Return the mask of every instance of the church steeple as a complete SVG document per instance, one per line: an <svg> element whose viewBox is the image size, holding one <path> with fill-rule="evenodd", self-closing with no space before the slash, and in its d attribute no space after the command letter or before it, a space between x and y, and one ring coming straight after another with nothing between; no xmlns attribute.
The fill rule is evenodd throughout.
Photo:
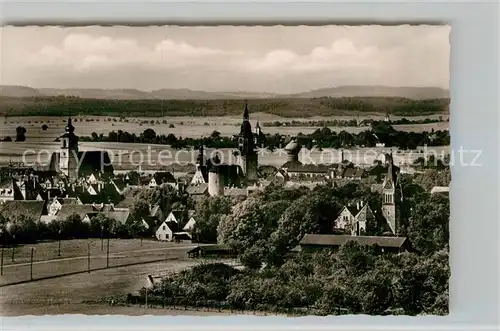
<svg viewBox="0 0 500 331"><path fill-rule="evenodd" d="M245 99L245 107L243 115L243 120L246 121L244 120L248 121L249 119L248 103L247 99L246 101Z"/></svg>
<svg viewBox="0 0 500 331"><path fill-rule="evenodd" d="M59 170L66 175L71 182L77 179L78 175L78 137L74 134L75 128L73 125L71 117L69 117L65 129L65 133L60 137L61 143L61 147L59 157Z"/></svg>
<svg viewBox="0 0 500 331"><path fill-rule="evenodd" d="M258 158L257 154L255 150L255 137L250 124L249 117L248 103L249 102L245 101L245 106L243 114L243 121L241 125L240 132L238 140L238 145L241 156L242 170L245 175L247 182L253 182L257 180L257 176Z"/></svg>
<svg viewBox="0 0 500 331"><path fill-rule="evenodd" d="M68 117L68 120L67 125L65 129L66 133L74 133L75 129L76 128L72 125L72 121L71 117Z"/></svg>

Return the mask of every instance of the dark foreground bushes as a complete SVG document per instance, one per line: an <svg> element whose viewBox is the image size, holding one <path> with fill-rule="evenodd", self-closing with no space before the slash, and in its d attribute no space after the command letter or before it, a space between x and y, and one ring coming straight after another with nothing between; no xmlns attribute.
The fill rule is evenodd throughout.
<svg viewBox="0 0 500 331"><path fill-rule="evenodd" d="M395 255L384 255L370 248L350 242L337 253L325 251L309 255L299 255L289 260L280 267L271 267L260 270L246 270L240 271L221 263L201 265L164 279L148 291L148 303L154 305L205 307L224 309L317 314L323 315L338 314L355 314L359 313L377 315L399 313L408 315L427 314L444 315L448 313L448 281L450 273L447 250L441 250L429 256L421 256L411 253ZM142 289L139 296L128 296L129 303L145 303L146 290Z"/></svg>

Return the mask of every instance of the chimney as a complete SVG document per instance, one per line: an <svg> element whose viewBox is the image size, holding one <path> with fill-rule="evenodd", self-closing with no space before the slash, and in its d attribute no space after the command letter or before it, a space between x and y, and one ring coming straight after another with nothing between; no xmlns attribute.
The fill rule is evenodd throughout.
<svg viewBox="0 0 500 331"><path fill-rule="evenodd" d="M361 204L361 208L363 208L364 204L364 201L360 201L362 202L359 204Z"/></svg>
<svg viewBox="0 0 500 331"><path fill-rule="evenodd" d="M360 210L359 209L360 207L360 203L358 201L356 204L356 209Z"/></svg>

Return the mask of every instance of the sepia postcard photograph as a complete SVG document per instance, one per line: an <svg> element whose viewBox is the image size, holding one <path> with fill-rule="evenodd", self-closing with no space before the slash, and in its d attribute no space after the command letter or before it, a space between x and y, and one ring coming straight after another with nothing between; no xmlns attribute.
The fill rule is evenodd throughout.
<svg viewBox="0 0 500 331"><path fill-rule="evenodd" d="M0 314L9 316L77 314L94 315L228 316L233 315L282 316L373 315L445 315L449 314L450 166L463 159L451 150L449 129L450 25L201 26L94 26L71 27L53 26L1 26L0 143L0 239L1 243Z"/></svg>

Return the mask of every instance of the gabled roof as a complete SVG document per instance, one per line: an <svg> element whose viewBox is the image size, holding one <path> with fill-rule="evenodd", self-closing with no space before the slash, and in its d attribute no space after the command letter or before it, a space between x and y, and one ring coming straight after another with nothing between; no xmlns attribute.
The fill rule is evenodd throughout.
<svg viewBox="0 0 500 331"><path fill-rule="evenodd" d="M356 220L360 222L365 222L368 220L374 219L375 217L371 209L368 204L364 204L364 205L361 209L355 216Z"/></svg>
<svg viewBox="0 0 500 331"><path fill-rule="evenodd" d="M77 214L78 215L83 219L87 213L91 213L97 211L92 204L86 204L78 205L74 204L71 204L67 205L63 205L57 214L57 218L64 219L68 217L73 214Z"/></svg>
<svg viewBox="0 0 500 331"><path fill-rule="evenodd" d="M36 221L40 219L41 215L44 214L46 205L45 201L35 200L12 200L10 201L5 201L2 205L2 209L5 213L4 216L9 217L9 215L15 215L20 214L28 216L32 218Z"/></svg>
<svg viewBox="0 0 500 331"><path fill-rule="evenodd" d="M58 202L62 205L77 205L82 204L78 197L65 197L63 198L56 198Z"/></svg>
<svg viewBox="0 0 500 331"><path fill-rule="evenodd" d="M206 184L192 185L187 186L186 191L189 195L202 195L208 193L208 184L204 183Z"/></svg>
<svg viewBox="0 0 500 331"><path fill-rule="evenodd" d="M113 219L122 224L126 223L130 215L130 211L129 208L114 208L114 210L105 213L108 217Z"/></svg>
<svg viewBox="0 0 500 331"><path fill-rule="evenodd" d="M191 229L196 223L196 221L192 216L184 226L182 229L183 231L187 231Z"/></svg>
<svg viewBox="0 0 500 331"><path fill-rule="evenodd" d="M243 188L226 188L224 191L224 195L227 196L247 196L248 194L248 193L247 189Z"/></svg>
<svg viewBox="0 0 500 331"><path fill-rule="evenodd" d="M165 222L163 222L157 227L156 232L162 230L163 232L162 227L165 226L166 226L166 231L167 229L170 230L172 232L173 232L172 228L166 223L168 222L163 221Z"/></svg>
<svg viewBox="0 0 500 331"><path fill-rule="evenodd" d="M351 202L351 204L345 207L346 208L348 209L353 216L354 217L361 211L361 207L357 208L359 207L354 203L353 205Z"/></svg>
<svg viewBox="0 0 500 331"><path fill-rule="evenodd" d="M338 235L306 234L302 239L299 244L302 245L334 246L341 246L350 241L354 241L366 245L377 245L383 248L401 248L405 243L407 239L406 237L394 237L372 236L360 236Z"/></svg>
<svg viewBox="0 0 500 331"><path fill-rule="evenodd" d="M194 253L199 251L206 252L214 252L212 253L218 252L222 252L227 253L232 252L232 250L229 246L221 244L217 244L213 245L210 245L198 246L188 251L187 254L188 254Z"/></svg>

